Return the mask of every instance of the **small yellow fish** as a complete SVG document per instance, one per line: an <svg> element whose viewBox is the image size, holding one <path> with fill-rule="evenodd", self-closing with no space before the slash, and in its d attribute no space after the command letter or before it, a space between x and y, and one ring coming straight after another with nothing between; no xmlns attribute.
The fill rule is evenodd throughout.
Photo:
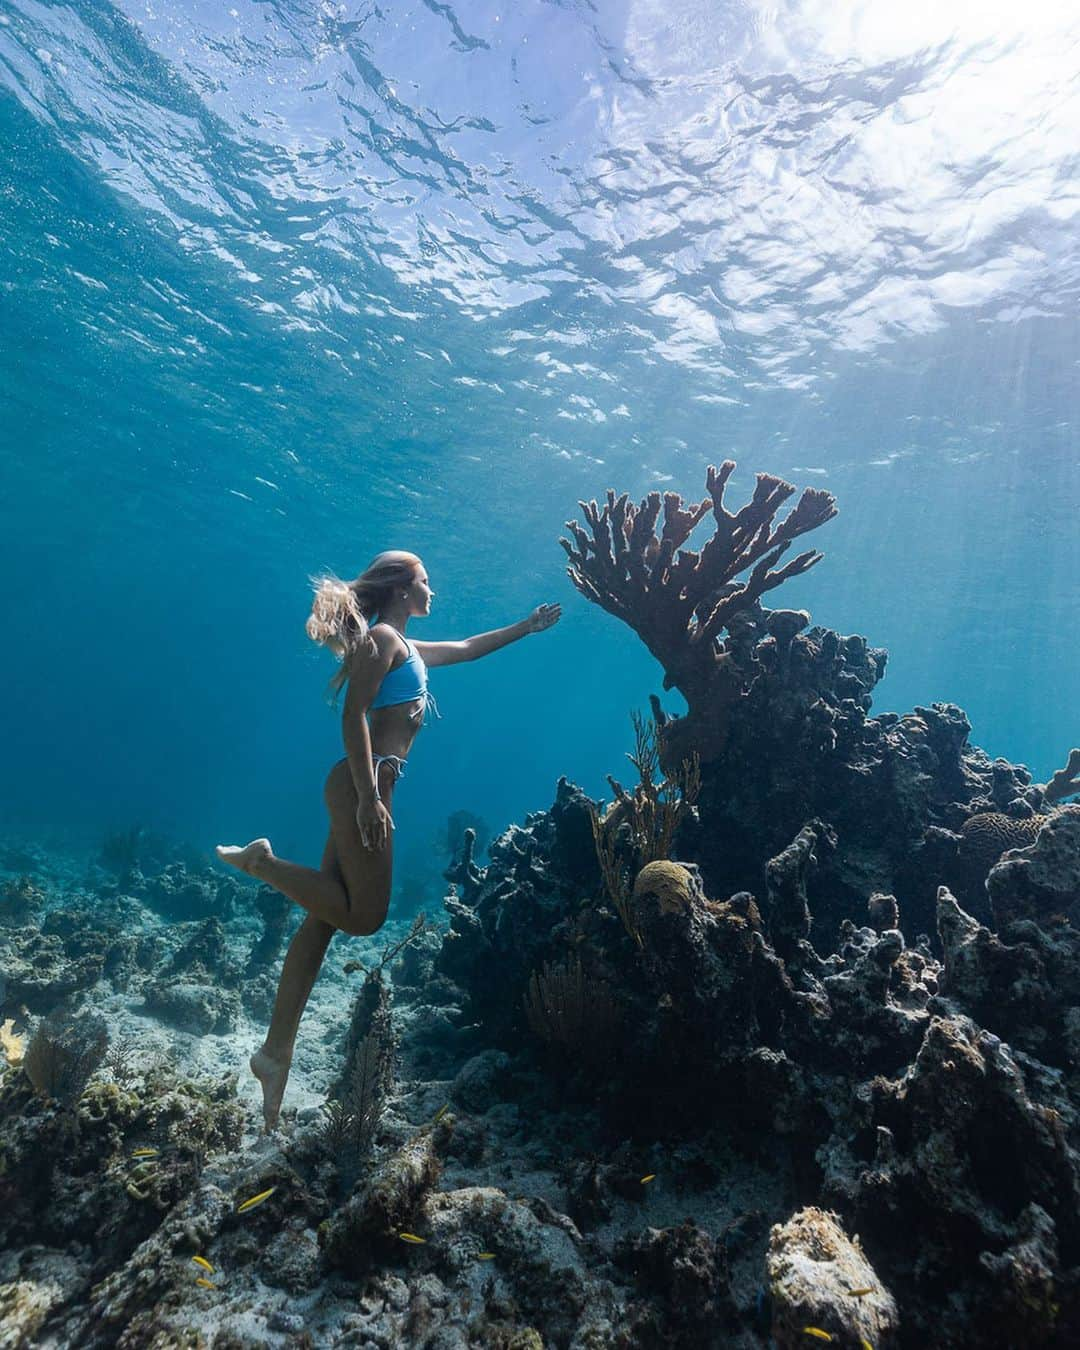
<svg viewBox="0 0 1080 1350"><path fill-rule="evenodd" d="M213 1272L214 1268L210 1262L207 1259L200 1255L196 1255L191 1258L193 1262L209 1272Z"/></svg>
<svg viewBox="0 0 1080 1350"><path fill-rule="evenodd" d="M439 1121L449 1108L449 1101L441 1106L432 1118L432 1123L436 1123Z"/></svg>
<svg viewBox="0 0 1080 1350"><path fill-rule="evenodd" d="M860 1336L860 1350L873 1350L871 1343L866 1339Z"/></svg>
<svg viewBox="0 0 1080 1350"><path fill-rule="evenodd" d="M652 1181L655 1177L656 1174L648 1174L640 1178L640 1184L645 1184Z"/></svg>
<svg viewBox="0 0 1080 1350"><path fill-rule="evenodd" d="M426 1243L427 1239L421 1237L411 1233L403 1232L399 1232L398 1236L403 1240L412 1243Z"/></svg>
<svg viewBox="0 0 1080 1350"><path fill-rule="evenodd" d="M856 1297L862 1297L870 1294L874 1292L874 1287L861 1287L848 1290L849 1296Z"/></svg>
<svg viewBox="0 0 1080 1350"><path fill-rule="evenodd" d="M237 1213L243 1213L261 1203L274 1193L277 1187L271 1187L243 1202L237 1209Z"/></svg>
<svg viewBox="0 0 1080 1350"><path fill-rule="evenodd" d="M805 1326L801 1329L803 1333L821 1341L832 1342L834 1338L831 1334L821 1328L810 1326Z"/></svg>
<svg viewBox="0 0 1080 1350"><path fill-rule="evenodd" d="M217 1287L214 1283L202 1277L198 1277L195 1282L197 1286L213 1289Z"/></svg>
<svg viewBox="0 0 1080 1350"><path fill-rule="evenodd" d="M477 1259L482 1260L487 1260L494 1259L496 1254L492 1252L481 1252L477 1254Z"/></svg>
<svg viewBox="0 0 1080 1350"><path fill-rule="evenodd" d="M134 1151L132 1157L138 1158L154 1156L158 1154L159 1150L156 1148L142 1148Z"/></svg>

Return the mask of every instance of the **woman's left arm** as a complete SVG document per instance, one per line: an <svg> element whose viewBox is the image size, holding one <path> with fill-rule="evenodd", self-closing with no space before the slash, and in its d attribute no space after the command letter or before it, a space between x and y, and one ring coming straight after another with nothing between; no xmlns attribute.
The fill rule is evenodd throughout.
<svg viewBox="0 0 1080 1350"><path fill-rule="evenodd" d="M561 616L561 604L541 604L525 619L508 626L472 636L457 642L428 642L418 641L414 644L423 660L429 667L479 659L532 633L540 632L554 624Z"/></svg>

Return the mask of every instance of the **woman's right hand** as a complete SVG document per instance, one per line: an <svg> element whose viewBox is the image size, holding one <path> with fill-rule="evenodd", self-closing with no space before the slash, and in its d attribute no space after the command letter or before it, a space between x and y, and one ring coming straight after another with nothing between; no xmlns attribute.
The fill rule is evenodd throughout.
<svg viewBox="0 0 1080 1350"><path fill-rule="evenodd" d="M363 846L368 849L379 850L386 846L389 836L389 831L395 828L388 809L379 797L361 798L356 813L356 820Z"/></svg>

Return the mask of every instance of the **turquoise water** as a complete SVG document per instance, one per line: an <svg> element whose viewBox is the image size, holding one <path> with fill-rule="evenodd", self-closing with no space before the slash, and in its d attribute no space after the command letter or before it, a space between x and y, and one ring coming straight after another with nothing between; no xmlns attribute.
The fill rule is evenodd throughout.
<svg viewBox="0 0 1080 1350"><path fill-rule="evenodd" d="M669 3L367 4L41 3L0 1L0 456L0 613L3 619L0 808L8 825L83 838L139 822L201 845L269 833L280 852L316 862L325 830L320 783L340 747L338 719L321 700L333 663L304 637L309 574L329 567L351 577L388 546L421 553L437 594L430 619L409 626L414 638L456 638L515 622L542 601L562 601L563 622L475 664L432 671L442 718L419 737L395 803L399 875L425 868L450 812L471 809L498 828L550 803L559 773L601 796L632 744L629 713L660 688L660 671L632 632L572 590L557 539L581 498L659 488L701 497L706 463L738 459L731 500L743 500L758 469L835 492L841 514L812 540L827 557L778 600L891 650L876 711L947 699L967 709L976 742L1047 777L1080 738L1078 376L1080 23L1071 4L890 5Z"/></svg>

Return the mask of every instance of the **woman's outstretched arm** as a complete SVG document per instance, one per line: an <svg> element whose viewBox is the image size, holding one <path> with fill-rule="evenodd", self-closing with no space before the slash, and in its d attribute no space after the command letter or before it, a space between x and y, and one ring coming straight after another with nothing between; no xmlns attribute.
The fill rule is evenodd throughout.
<svg viewBox="0 0 1080 1350"><path fill-rule="evenodd" d="M414 644L426 665L430 667L476 660L531 634L552 626L561 617L561 604L541 604L525 619L511 625L472 636L459 641L443 642L428 642L418 641Z"/></svg>

